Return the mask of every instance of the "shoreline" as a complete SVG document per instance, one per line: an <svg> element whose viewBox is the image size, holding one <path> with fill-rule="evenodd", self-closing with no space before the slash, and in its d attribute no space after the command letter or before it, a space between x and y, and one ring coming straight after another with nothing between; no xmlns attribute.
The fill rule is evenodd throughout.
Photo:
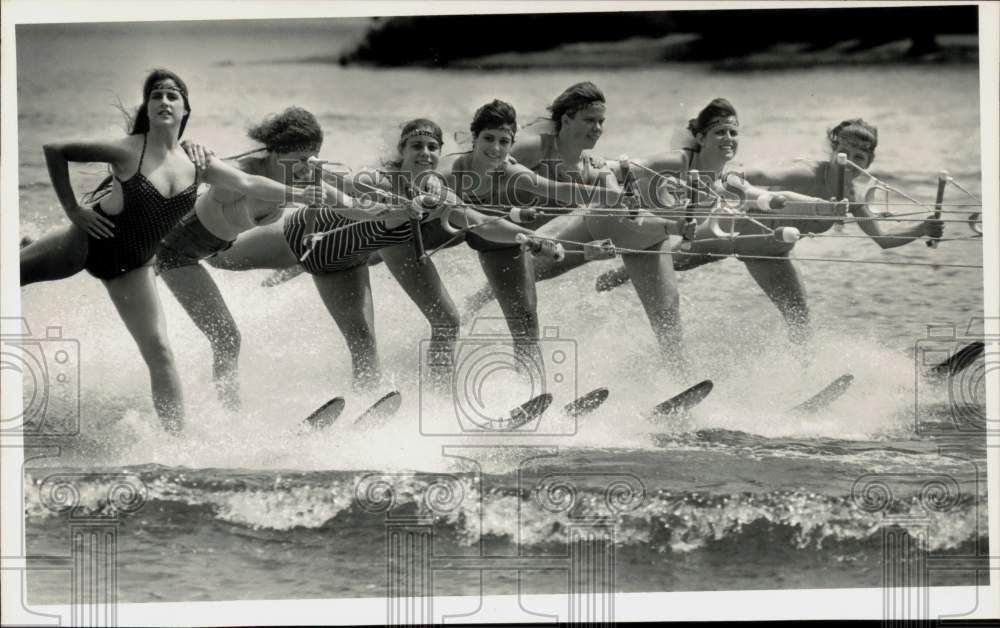
<svg viewBox="0 0 1000 628"><path fill-rule="evenodd" d="M715 71L762 71L806 68L820 66L912 65L978 65L978 38L974 35L945 35L936 37L934 47L923 52L912 53L914 46L910 40L900 39L869 46L859 39L846 40L824 48L811 51L808 43L776 43L751 54L708 58L700 54L702 38L695 34L673 34L658 38L637 37L615 42L579 42L563 44L549 50L508 52L465 58L443 63L427 64L423 67L456 70L544 69L592 67L596 68L649 67L677 64L704 65ZM360 61L346 62L344 58L332 55L325 57L312 57L306 61L358 67L387 67L380 64Z"/></svg>

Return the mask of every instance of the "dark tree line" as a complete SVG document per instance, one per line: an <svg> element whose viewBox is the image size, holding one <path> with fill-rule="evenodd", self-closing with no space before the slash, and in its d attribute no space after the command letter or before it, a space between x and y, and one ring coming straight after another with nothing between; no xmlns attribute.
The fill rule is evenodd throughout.
<svg viewBox="0 0 1000 628"><path fill-rule="evenodd" d="M937 34L969 34L978 32L976 6L940 6L936 7L902 7L810 9L777 9L547 14L427 16L376 18L362 42L352 51L340 57L340 62L390 66L408 65L445 66L454 61L510 51L530 52L547 50L566 43L617 41L633 37L660 37L677 33L695 34L698 38L690 45L673 50L665 61L712 60L748 54L778 43L806 43L807 49L820 50L845 41L857 41L852 50L861 50L892 41L911 40L910 55L917 56L935 51Z"/></svg>

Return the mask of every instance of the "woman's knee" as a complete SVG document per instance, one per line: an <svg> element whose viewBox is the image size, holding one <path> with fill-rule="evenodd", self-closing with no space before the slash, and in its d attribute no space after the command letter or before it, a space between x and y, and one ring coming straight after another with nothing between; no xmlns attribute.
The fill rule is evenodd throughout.
<svg viewBox="0 0 1000 628"><path fill-rule="evenodd" d="M155 334L139 341L139 346L140 352L145 362L152 372L157 372L170 371L175 369L175 359L173 351L165 334Z"/></svg>

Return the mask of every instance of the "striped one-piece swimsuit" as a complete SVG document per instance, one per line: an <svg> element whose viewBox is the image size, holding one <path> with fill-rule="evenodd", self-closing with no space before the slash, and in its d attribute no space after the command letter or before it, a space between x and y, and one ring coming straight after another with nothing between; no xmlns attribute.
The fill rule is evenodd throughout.
<svg viewBox="0 0 1000 628"><path fill-rule="evenodd" d="M351 269L366 263L370 253L382 248L410 241L414 237L409 223L392 228L380 221L353 221L338 214L332 207L308 207L293 211L285 220L283 231L286 241L307 272L314 274L323 274ZM328 232L320 239L310 242L310 235Z"/></svg>

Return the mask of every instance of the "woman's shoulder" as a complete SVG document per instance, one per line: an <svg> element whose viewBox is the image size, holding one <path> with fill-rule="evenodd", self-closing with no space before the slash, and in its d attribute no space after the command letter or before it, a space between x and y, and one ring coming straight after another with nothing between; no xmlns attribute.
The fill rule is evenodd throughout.
<svg viewBox="0 0 1000 628"><path fill-rule="evenodd" d="M543 139L550 136L532 136L518 141L511 153L511 157L518 162L530 167L531 164L536 164L541 158L543 151Z"/></svg>
<svg viewBox="0 0 1000 628"><path fill-rule="evenodd" d="M632 159L631 162L639 164L655 172L672 171L677 171L687 169L691 161L693 151L688 148L680 148L678 149L670 149L642 159Z"/></svg>
<svg viewBox="0 0 1000 628"><path fill-rule="evenodd" d="M146 136L143 134L120 136L103 141L99 140L94 144L103 144L112 150L121 151L121 157L125 157L132 161L137 163L143 153L146 142Z"/></svg>
<svg viewBox="0 0 1000 628"><path fill-rule="evenodd" d="M452 162L450 170L454 171L469 171L471 168L471 152L466 152L458 155Z"/></svg>
<svg viewBox="0 0 1000 628"><path fill-rule="evenodd" d="M133 149L137 151L141 150L143 146L147 144L147 134L128 134L130 135L119 136L109 141L109 143L120 146L124 148Z"/></svg>

